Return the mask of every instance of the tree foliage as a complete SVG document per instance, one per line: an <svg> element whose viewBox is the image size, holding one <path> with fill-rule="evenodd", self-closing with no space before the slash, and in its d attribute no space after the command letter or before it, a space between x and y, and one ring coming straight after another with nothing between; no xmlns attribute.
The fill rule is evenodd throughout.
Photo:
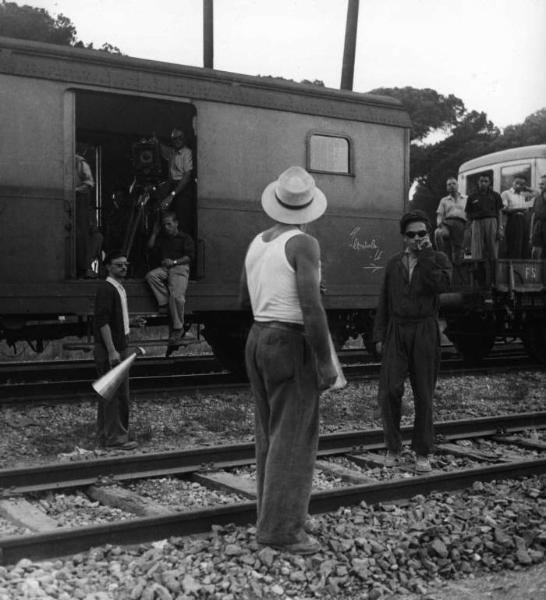
<svg viewBox="0 0 546 600"><path fill-rule="evenodd" d="M489 120L486 113L466 109L462 100L452 94L444 96L431 89L418 89L410 87L402 88L377 88L369 92L397 98L408 112L413 124L411 135L410 158L410 180L418 183L412 204L426 211L433 217L439 200L445 193L445 182L448 176L456 176L462 163L478 156L514 147L546 143L546 107L528 116L523 123L508 126L502 131ZM447 135L438 142L426 143L426 136L430 133L442 129Z"/></svg>
<svg viewBox="0 0 546 600"><path fill-rule="evenodd" d="M379 88L373 89L369 93L384 95L398 99L410 115L412 122L411 140L421 140L433 131L439 129L450 130L459 124L466 111L463 100L452 94L445 96L430 88L420 89L407 86L402 88Z"/></svg>
<svg viewBox="0 0 546 600"><path fill-rule="evenodd" d="M0 4L0 35L15 38L93 49L93 43L86 44L77 38L76 28L68 17L61 14L54 18L44 9L34 7L27 5L20 6L14 2L2 0ZM107 52L120 54L120 49L106 42L100 49Z"/></svg>

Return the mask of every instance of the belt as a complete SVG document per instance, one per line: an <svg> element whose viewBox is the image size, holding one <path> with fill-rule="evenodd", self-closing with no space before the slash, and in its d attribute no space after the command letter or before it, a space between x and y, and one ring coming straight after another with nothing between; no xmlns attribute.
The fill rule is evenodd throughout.
<svg viewBox="0 0 546 600"><path fill-rule="evenodd" d="M273 321L254 321L254 325L259 327L280 329L285 330L297 331L303 333L304 331L304 326L301 324L289 322Z"/></svg>
<svg viewBox="0 0 546 600"><path fill-rule="evenodd" d="M455 220L462 222L464 224L466 224L467 221L464 218L460 217L453 216L449 217L445 217L444 221Z"/></svg>
<svg viewBox="0 0 546 600"><path fill-rule="evenodd" d="M525 210L516 210L518 211L513 211L507 214L508 217L515 216L525 216L526 212Z"/></svg>

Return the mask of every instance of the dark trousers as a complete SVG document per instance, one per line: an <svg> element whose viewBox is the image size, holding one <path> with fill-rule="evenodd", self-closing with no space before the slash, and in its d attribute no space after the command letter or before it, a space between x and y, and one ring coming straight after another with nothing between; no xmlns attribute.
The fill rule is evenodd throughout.
<svg viewBox="0 0 546 600"><path fill-rule="evenodd" d="M250 331L246 347L246 365L255 401L256 468L257 476L257 541L264 544L286 545L301 541L305 535L303 527L307 514L318 442L319 422L319 402L318 379L315 356L302 331L276 326L270 326L255 323Z"/></svg>
<svg viewBox="0 0 546 600"><path fill-rule="evenodd" d="M192 189L192 183L190 182L183 190L174 197L168 209L176 214L179 225L179 229L189 234L195 239L194 214L194 205ZM173 180L170 184L170 189L174 190L179 182Z"/></svg>
<svg viewBox="0 0 546 600"><path fill-rule="evenodd" d="M112 399L106 400L99 396L97 416L97 431L100 443L107 446L121 444L128 441L129 419L129 379L127 375L123 380L117 391ZM99 377L103 375L111 369L108 358L108 354L104 346L100 344L95 344L94 349L95 365ZM121 360L126 359L129 353L127 349L120 352Z"/></svg>
<svg viewBox="0 0 546 600"><path fill-rule="evenodd" d="M433 413L432 409L433 395L440 363L440 337L436 319L432 317L420 320L404 322L391 319L383 349L383 355L379 386L378 400L382 415L385 444L388 450L395 453L400 452L402 444L400 429L401 415L401 401L404 391L404 382L408 372L414 396L415 418L411 446L417 455L425 456L431 453L433 448Z"/></svg>
<svg viewBox="0 0 546 600"><path fill-rule="evenodd" d="M97 220L94 205L94 199L90 190L76 192L76 262L78 275L85 275L86 271L90 270L92 265L93 261L99 258L103 240L103 236L98 229Z"/></svg>
<svg viewBox="0 0 546 600"><path fill-rule="evenodd" d="M435 238L437 249L446 253L453 264L460 264L464 258L464 239L466 226L466 222L462 219L458 218L446 218L443 222L442 226L436 229L435 234Z"/></svg>
<svg viewBox="0 0 546 600"><path fill-rule="evenodd" d="M522 213L512 213L507 216L506 229L506 246L507 258L516 259L528 258L529 254L529 234L527 218L526 214Z"/></svg>

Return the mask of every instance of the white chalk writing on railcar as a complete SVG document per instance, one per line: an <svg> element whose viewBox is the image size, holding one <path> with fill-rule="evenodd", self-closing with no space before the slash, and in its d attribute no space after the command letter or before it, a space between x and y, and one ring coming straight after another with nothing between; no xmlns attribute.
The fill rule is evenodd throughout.
<svg viewBox="0 0 546 600"><path fill-rule="evenodd" d="M366 251L373 254L368 265L361 267L375 272L384 268L383 266L377 264L377 262L381 261L384 251L380 249L375 238L369 240L365 239L361 241L357 236L360 231L360 226L355 226L349 234L350 240L349 246L354 250L358 252Z"/></svg>

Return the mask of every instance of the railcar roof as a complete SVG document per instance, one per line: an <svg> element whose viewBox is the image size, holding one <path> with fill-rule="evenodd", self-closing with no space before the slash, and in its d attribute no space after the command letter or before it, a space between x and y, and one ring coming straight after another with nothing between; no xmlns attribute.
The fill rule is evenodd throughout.
<svg viewBox="0 0 546 600"><path fill-rule="evenodd" d="M157 92L161 94L254 106L311 114L317 114L360 121L368 121L406 128L412 127L409 116L398 100L389 97L298 83L267 76L253 76L112 54L103 51L83 49L5 37L0 37L0 73L68 82L78 84L146 92Z"/></svg>
<svg viewBox="0 0 546 600"><path fill-rule="evenodd" d="M540 144L508 149L492 153L472 159L463 163L459 168L459 172L465 172L501 162L537 158L546 158L546 144Z"/></svg>

